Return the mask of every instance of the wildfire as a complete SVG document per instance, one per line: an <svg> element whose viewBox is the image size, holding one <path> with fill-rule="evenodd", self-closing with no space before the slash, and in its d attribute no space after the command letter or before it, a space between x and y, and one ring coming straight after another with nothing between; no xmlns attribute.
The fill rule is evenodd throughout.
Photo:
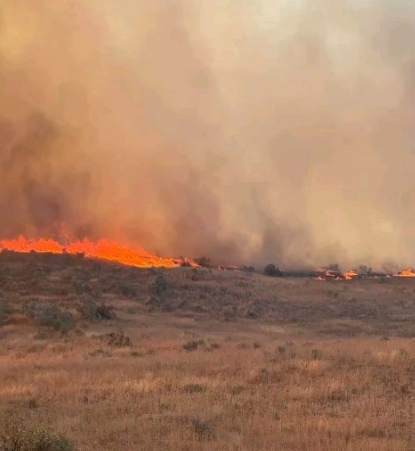
<svg viewBox="0 0 415 451"><path fill-rule="evenodd" d="M353 271L348 271L350 272L343 273L343 277L347 280L351 280L359 275L358 274L356 271L352 270Z"/></svg>
<svg viewBox="0 0 415 451"><path fill-rule="evenodd" d="M415 270L411 268L409 268L401 271L395 276L398 277L406 277L404 278L411 277L415 277Z"/></svg>
<svg viewBox="0 0 415 451"><path fill-rule="evenodd" d="M354 270L348 272L342 273L330 270L326 270L323 275L316 277L316 280L324 281L328 279L339 280L351 280L358 276L358 273Z"/></svg>
<svg viewBox="0 0 415 451"><path fill-rule="evenodd" d="M40 253L67 254L82 254L88 258L94 258L118 263L130 266L145 268L154 267L163 267L172 268L181 266L183 262L178 260L161 258L147 252L143 249L124 246L116 242L107 240L101 240L95 243L87 239L80 241L76 241L64 246L55 241L50 239L28 240L22 236L17 239L11 240L0 240L0 252L4 250L12 251L22 253L36 252Z"/></svg>

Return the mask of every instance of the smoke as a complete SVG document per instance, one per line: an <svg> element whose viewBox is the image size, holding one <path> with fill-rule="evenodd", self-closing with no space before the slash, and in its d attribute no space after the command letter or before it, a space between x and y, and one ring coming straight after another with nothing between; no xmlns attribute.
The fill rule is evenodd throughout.
<svg viewBox="0 0 415 451"><path fill-rule="evenodd" d="M336 261L343 265L396 263L415 264L415 139L415 4L410 0L343 0L335 3L327 0L211 0L205 3L194 0L59 0L2 0L0 14L0 236L9 237L22 233L33 236L112 238L167 255L207 255L218 261L257 263L273 262L285 266L311 266Z"/></svg>

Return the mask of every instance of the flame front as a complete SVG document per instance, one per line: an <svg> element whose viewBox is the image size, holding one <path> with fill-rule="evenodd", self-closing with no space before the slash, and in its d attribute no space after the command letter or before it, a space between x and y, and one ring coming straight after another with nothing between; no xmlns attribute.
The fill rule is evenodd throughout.
<svg viewBox="0 0 415 451"><path fill-rule="evenodd" d="M182 262L178 260L161 258L147 252L143 249L124 246L116 242L107 240L101 240L95 243L87 239L80 241L76 241L64 246L55 241L50 239L28 240L21 235L18 239L10 240L0 240L0 252L4 250L12 251L22 253L36 252L41 253L64 254L83 254L88 258L94 258L114 262L130 266L143 268L158 267L174 268L180 266Z"/></svg>
<svg viewBox="0 0 415 451"><path fill-rule="evenodd" d="M395 276L400 277L406 277L404 278L411 277L411 278L415 277L415 270L411 268L409 268L401 271Z"/></svg>

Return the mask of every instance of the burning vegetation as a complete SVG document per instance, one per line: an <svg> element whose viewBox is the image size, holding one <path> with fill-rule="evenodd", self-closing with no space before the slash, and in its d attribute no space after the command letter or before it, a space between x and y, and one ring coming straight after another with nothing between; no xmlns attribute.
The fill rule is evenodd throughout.
<svg viewBox="0 0 415 451"><path fill-rule="evenodd" d="M91 259L96 259L139 268L176 268L186 266L212 268L229 271L257 272L254 267L240 267L232 265L214 265L209 258L203 257L191 259L183 258L163 258L150 253L141 248L123 245L115 241L104 239L94 242L86 238L82 240L68 242L64 245L52 239L26 239L23 235L16 239L0 240L0 253L4 251L20 253L61 254L78 255ZM361 265L356 269L344 272L340 269L339 265L335 264L324 268L309 271L299 270L282 270L274 264L270 263L263 269L263 274L270 277L313 278L320 281L337 280L356 280L360 279L393 277L406 278L415 278L415 270L411 268L404 269L398 272L374 272L369 266Z"/></svg>
<svg viewBox="0 0 415 451"><path fill-rule="evenodd" d="M104 260L118 263L129 266L146 268L153 267L161 267L172 268L181 266L185 262L184 260L168 258L161 258L149 253L142 249L138 248L124 246L114 241L106 240L100 240L95 243L87 239L71 242L66 245L62 245L51 239L29 240L21 236L17 239L0 241L0 253L4 250L22 253L28 253L32 252L58 254L69 254L73 255L80 254L88 258Z"/></svg>

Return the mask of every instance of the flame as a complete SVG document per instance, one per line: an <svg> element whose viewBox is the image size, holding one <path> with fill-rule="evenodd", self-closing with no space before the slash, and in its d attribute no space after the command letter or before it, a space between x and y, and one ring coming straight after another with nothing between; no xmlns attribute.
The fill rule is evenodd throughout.
<svg viewBox="0 0 415 451"><path fill-rule="evenodd" d="M338 280L351 280L358 276L359 275L356 270L352 270L344 273L340 273L335 271L329 270L325 270L324 275L319 275L321 276L316 277L316 280L323 281L325 281L329 279Z"/></svg>
<svg viewBox="0 0 415 451"><path fill-rule="evenodd" d="M406 277L404 278L411 277L415 277L415 270L411 268L409 268L401 271L395 276L398 277Z"/></svg>
<svg viewBox="0 0 415 451"><path fill-rule="evenodd" d="M172 268L180 266L184 262L180 260L161 258L147 252L143 249L124 246L116 242L107 240L101 240L95 243L87 239L80 241L76 241L64 246L53 240L49 239L29 240L22 236L17 239L9 240L0 240L0 252L4 250L12 251L22 253L36 252L41 253L64 254L84 254L85 257L115 262L125 265L144 268L157 267L161 267Z"/></svg>
<svg viewBox="0 0 415 451"><path fill-rule="evenodd" d="M351 280L359 275L358 274L355 270L351 270L353 271L348 271L350 272L343 273L343 277L347 280Z"/></svg>
<svg viewBox="0 0 415 451"><path fill-rule="evenodd" d="M337 277L337 274L335 272L328 270L327 270L324 275L325 277L329 277L333 278Z"/></svg>

